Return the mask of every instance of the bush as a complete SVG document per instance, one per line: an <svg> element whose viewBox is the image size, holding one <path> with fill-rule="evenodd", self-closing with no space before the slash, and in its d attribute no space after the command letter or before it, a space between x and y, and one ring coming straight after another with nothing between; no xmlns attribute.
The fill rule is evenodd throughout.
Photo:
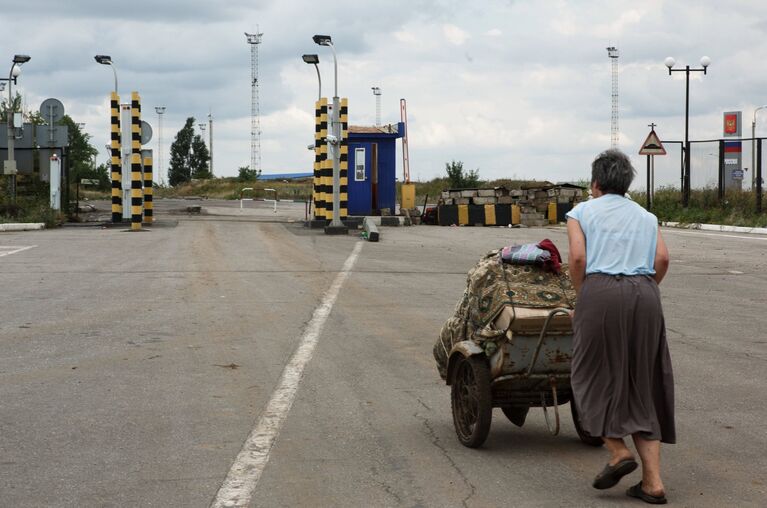
<svg viewBox="0 0 767 508"><path fill-rule="evenodd" d="M246 166L238 168L238 181L243 182L256 181L261 174L261 170L251 169Z"/></svg>

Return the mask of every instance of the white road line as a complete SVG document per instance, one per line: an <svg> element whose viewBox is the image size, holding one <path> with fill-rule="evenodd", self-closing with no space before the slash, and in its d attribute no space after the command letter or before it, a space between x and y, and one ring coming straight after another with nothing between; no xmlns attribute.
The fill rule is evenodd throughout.
<svg viewBox="0 0 767 508"><path fill-rule="evenodd" d="M767 241L767 238L763 237L755 236L749 236L735 235L719 233L712 233L690 232L675 231L664 228L662 234L669 233L680 235L695 235L702 236L723 237L743 239L750 240L763 241Z"/></svg>
<svg viewBox="0 0 767 508"><path fill-rule="evenodd" d="M281 378L258 422L245 442L211 505L211 508L236 507L248 506L261 475L269 459L270 452L294 401L305 367L311 359L325 323L331 311L343 284L350 274L364 243L360 241L356 245L329 288L323 296L321 304L315 309L311 319L305 328L298 347L283 371Z"/></svg>
<svg viewBox="0 0 767 508"><path fill-rule="evenodd" d="M0 257L2 257L10 255L27 250L33 248L38 247L35 245L30 246L0 246ZM3 251L7 249L14 249L4 252Z"/></svg>

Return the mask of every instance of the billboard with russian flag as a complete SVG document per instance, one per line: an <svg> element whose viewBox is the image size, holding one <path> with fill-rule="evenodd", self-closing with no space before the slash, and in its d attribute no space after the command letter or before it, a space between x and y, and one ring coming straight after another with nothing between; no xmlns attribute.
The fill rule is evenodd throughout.
<svg viewBox="0 0 767 508"><path fill-rule="evenodd" d="M723 112L723 134L725 139L724 144L724 173L723 178L726 189L736 188L741 189L744 173L742 165L742 143L740 140L734 141L726 141L727 138L740 138L742 130L742 115L741 111Z"/></svg>

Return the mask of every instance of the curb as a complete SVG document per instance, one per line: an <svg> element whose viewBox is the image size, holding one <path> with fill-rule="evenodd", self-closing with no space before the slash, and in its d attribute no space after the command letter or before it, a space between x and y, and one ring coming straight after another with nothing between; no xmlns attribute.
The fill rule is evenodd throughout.
<svg viewBox="0 0 767 508"><path fill-rule="evenodd" d="M767 235L767 228L730 226L724 225L695 223L689 224L685 224L677 222L661 222L661 225L665 227L671 227L685 229L710 231L723 232L730 232L752 234Z"/></svg>
<svg viewBox="0 0 767 508"><path fill-rule="evenodd" d="M9 232L24 231L41 230L45 229L45 223L8 223L6 224L0 224L0 232Z"/></svg>

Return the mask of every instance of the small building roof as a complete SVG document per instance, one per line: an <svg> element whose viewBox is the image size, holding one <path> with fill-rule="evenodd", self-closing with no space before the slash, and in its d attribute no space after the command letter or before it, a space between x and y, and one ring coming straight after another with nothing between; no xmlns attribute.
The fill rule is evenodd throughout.
<svg viewBox="0 0 767 508"><path fill-rule="evenodd" d="M375 126L367 126L349 125L349 133L370 134L394 134L398 133L398 124L387 124L389 125Z"/></svg>

